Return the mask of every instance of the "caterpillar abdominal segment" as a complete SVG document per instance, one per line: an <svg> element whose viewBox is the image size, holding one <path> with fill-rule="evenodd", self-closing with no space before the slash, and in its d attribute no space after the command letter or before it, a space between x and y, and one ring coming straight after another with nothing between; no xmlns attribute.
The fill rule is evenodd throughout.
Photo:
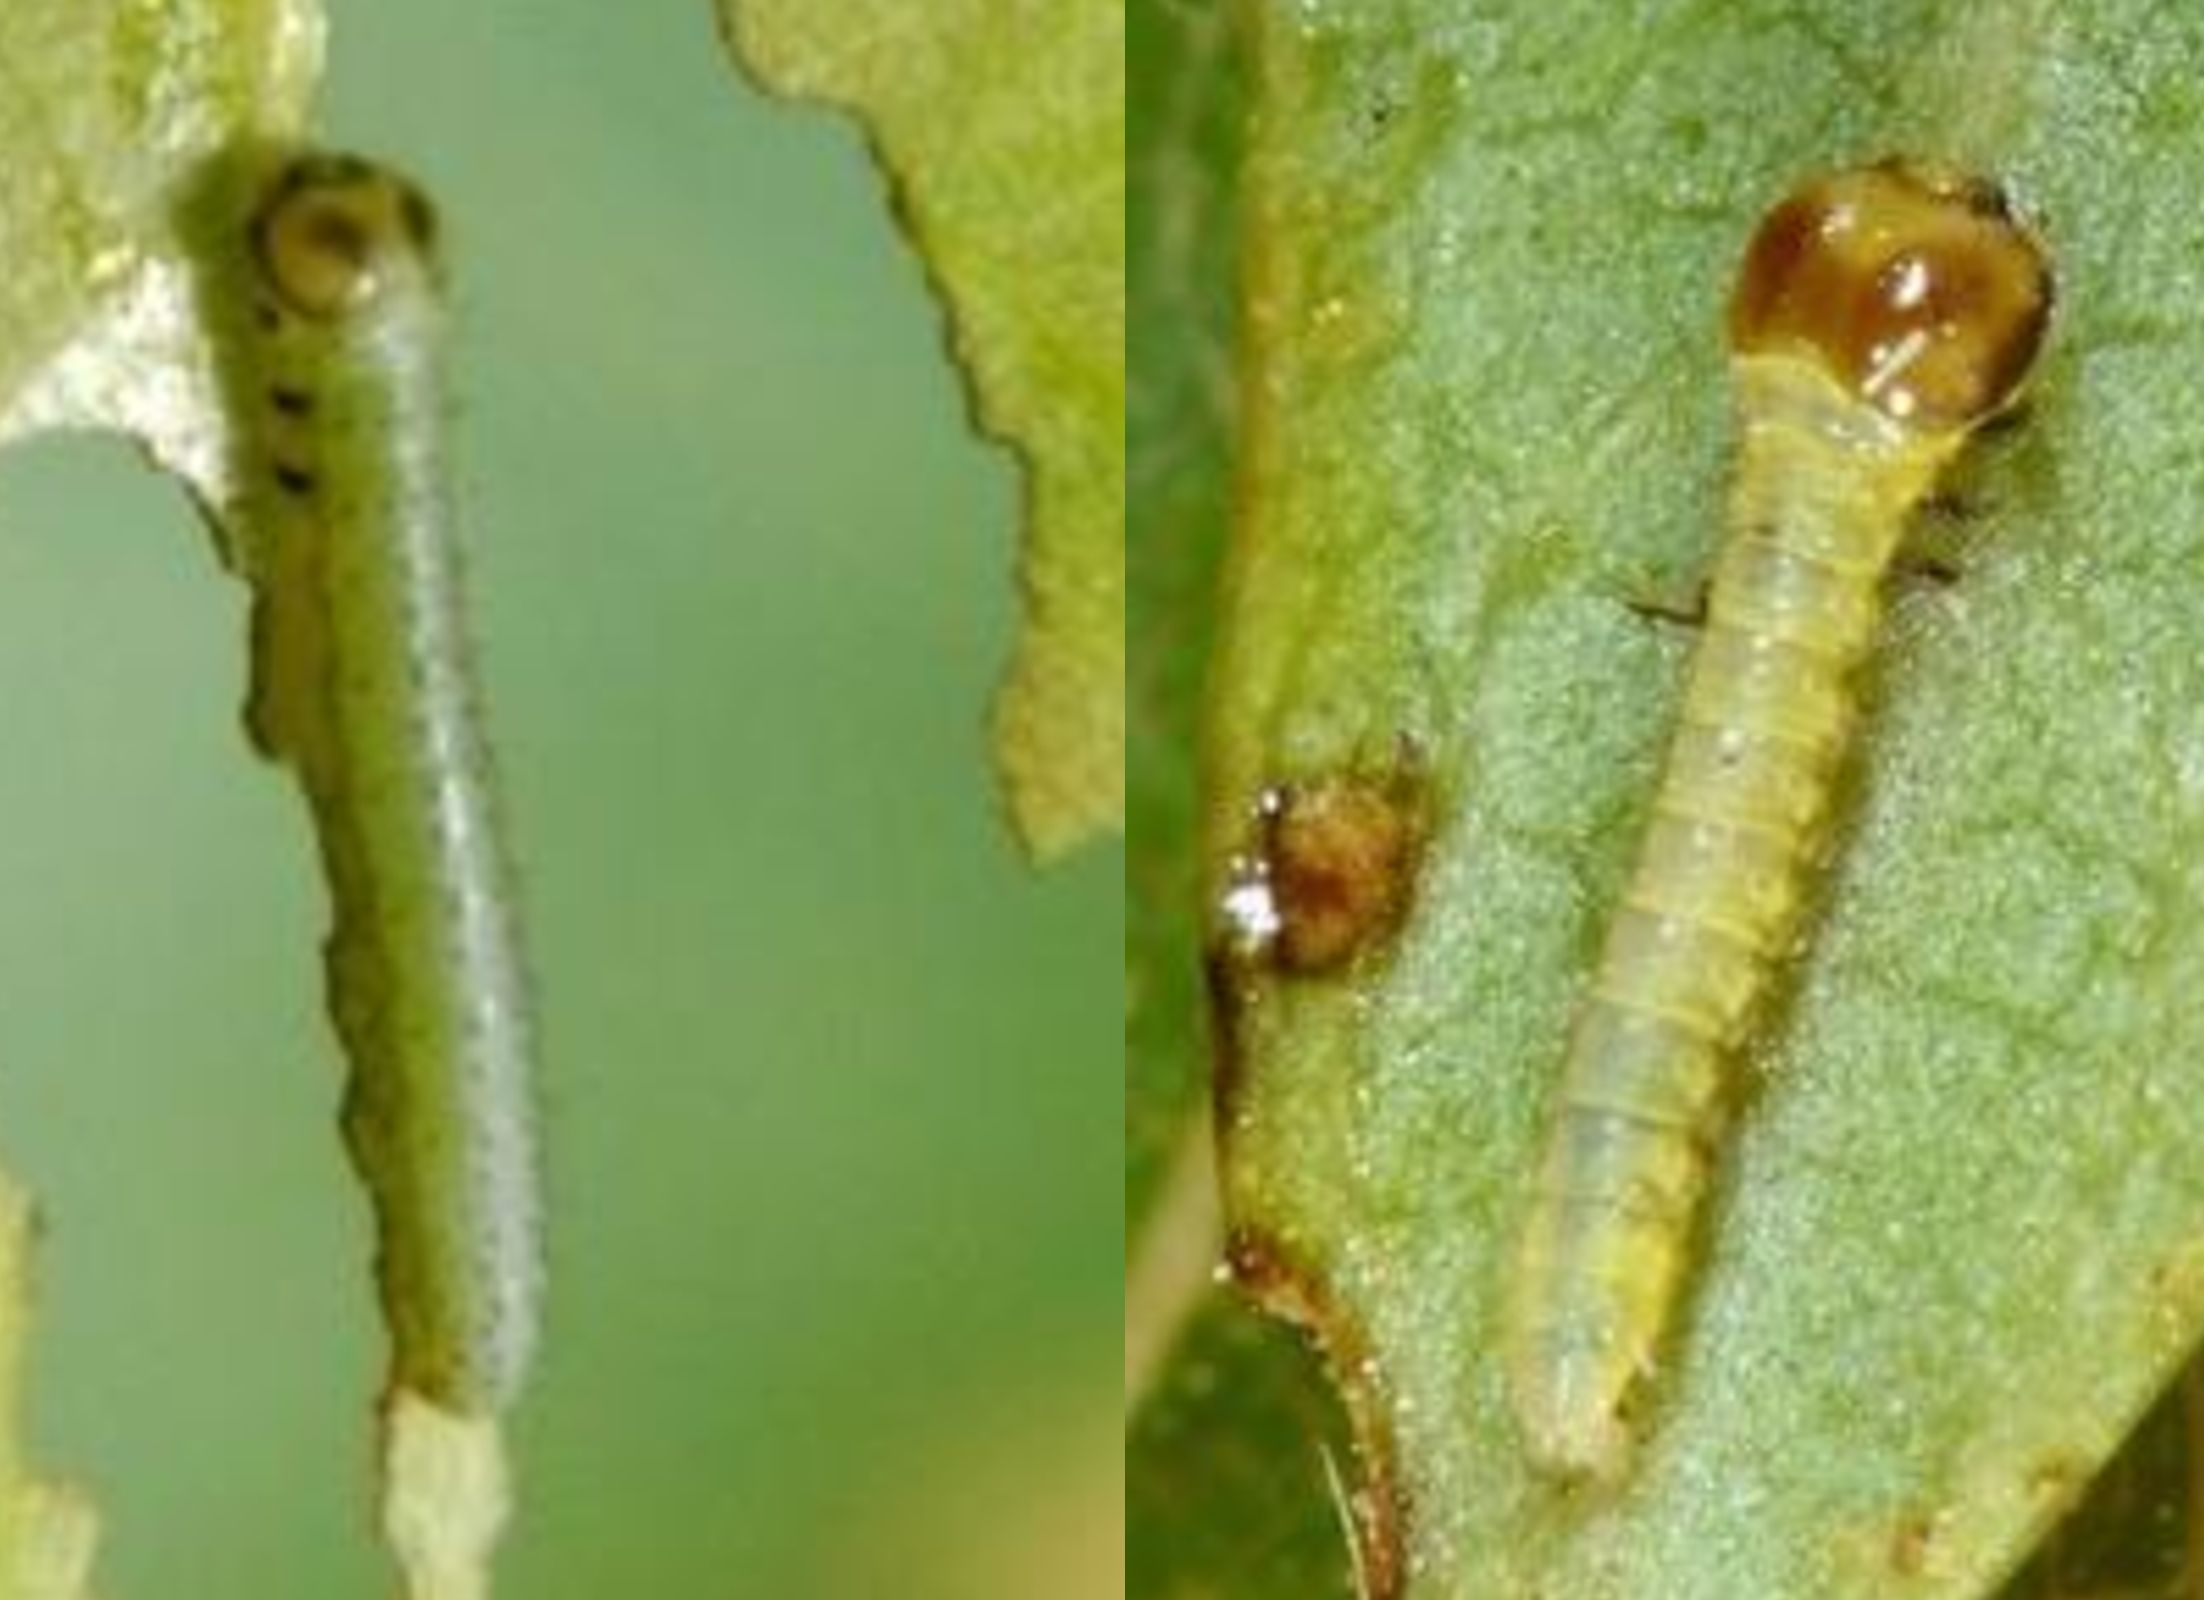
<svg viewBox="0 0 2204 1600"><path fill-rule="evenodd" d="M285 165L265 192L245 242L254 302L235 337L236 390L254 422L242 431L240 558L255 593L249 729L264 752L295 769L311 806L335 913L325 955L331 1008L349 1064L344 1130L375 1211L381 1300L392 1338L392 1386L458 1415L494 1413L518 1387L534 1338L540 1277L529 1077L532 1046L518 943L468 652L443 447L442 315L431 211L413 188L381 168L346 156L306 155Z"/></svg>
<svg viewBox="0 0 2204 1600"><path fill-rule="evenodd" d="M2039 246L1990 186L1931 165L1888 162L1812 181L1765 217L1749 248L1731 304L1729 332L1741 436L1723 546L1651 819L1568 1039L1560 1089L1520 1248L1508 1332L1513 1404L1531 1461L1560 1479L1613 1483L1628 1469L1647 1387L1685 1287L1687 1257L1714 1162L1731 1075L1776 966L1798 937L1809 869L1826 851L1831 793L1854 723L1852 678L1871 647L1882 607L1881 587L1908 519L1977 426L2008 404L2037 352L2052 300L2049 269Z"/></svg>

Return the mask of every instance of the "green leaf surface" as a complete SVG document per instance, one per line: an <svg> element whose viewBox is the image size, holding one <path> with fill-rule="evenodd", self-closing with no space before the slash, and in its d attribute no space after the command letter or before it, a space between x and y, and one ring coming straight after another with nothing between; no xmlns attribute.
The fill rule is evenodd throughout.
<svg viewBox="0 0 2204 1600"><path fill-rule="evenodd" d="M134 433L211 496L217 493L223 429L198 316L183 217L211 159L234 148L296 136L320 71L324 20L318 0L10 0L0 7L0 257L9 264L0 279L0 440L55 426L106 426Z"/></svg>
<svg viewBox="0 0 2204 1600"><path fill-rule="evenodd" d="M212 164L230 150L294 134L320 70L322 19L316 0L7 0L0 10L0 279L0 443L57 427L121 428L188 476L204 497L217 498L227 427L215 390L187 240L190 206ZM13 1184L0 1179L8 1195L7 1281L0 1289L0 1368L0 1597L69 1600L87 1593L96 1526L90 1505L73 1491L41 1483L26 1473L15 1438L25 1335L24 1231Z"/></svg>
<svg viewBox="0 0 2204 1600"><path fill-rule="evenodd" d="M1228 519L1234 402L1235 178L1241 140L1243 64L1225 0L1130 0L1128 50L1129 181L1128 629L1131 640L1127 908L1126 1167L1127 1287L1126 1594L1145 1600L1216 1600L1229 1596L1346 1600L1353 1590L1334 1483L1354 1473L1337 1403L1299 1337L1262 1321L1209 1280L1217 1250L1212 1171L1204 1160L1210 1061L1202 980L1197 753L1218 575Z"/></svg>
<svg viewBox="0 0 2204 1600"><path fill-rule="evenodd" d="M1976 1596L1991 1592L2085 1484L2195 1344L2204 1312L2204 405L2196 380L2204 251L2204 13L2128 0L1879 0L1853 5L1386 0L1351 7L1255 0L1243 472L1213 704L1205 865L1214 895L1258 838L1257 799L1270 785L1410 771L1431 829L1397 938L1331 978L1248 973L1237 1010L1226 1186L1244 1258L1366 1356L1357 1395L1384 1439L1413 1600ZM1952 586L1901 585L1864 698L1863 734L1816 926L1749 1074L1757 1089L1729 1145L1689 1316L1671 1352L1637 1472L1611 1500L1567 1496L1525 1469L1497 1356L1500 1311L1568 1014L1642 824L1690 636L1637 616L1632 599L1689 597L1712 553L1733 436L1718 324L1742 242L1761 212L1807 173L1897 150L1947 158L2003 179L2050 240L2062 286L2054 335L2022 424L1976 449L1946 529L1963 570Z"/></svg>
<svg viewBox="0 0 2204 1600"><path fill-rule="evenodd" d="M1232 339L1236 221L1232 180L1238 157L1241 67L1225 5L1134 0L1130 17L1129 281L1128 528L1129 631L1136 643L1129 676L1131 837L1128 854L1127 1214L1129 1227L1141 1220L1191 1113L1207 1099L1209 1060L1202 993L1197 752L1218 574L1228 522L1234 397Z"/></svg>
<svg viewBox="0 0 2204 1600"><path fill-rule="evenodd" d="M1126 1595L1134 1600L1255 1600L1352 1600L1356 1592L1343 1501L1354 1472L1353 1457L1319 1369L1297 1336L1252 1314L1219 1293L1204 1304L1185 1332L1175 1360L1128 1429L1126 1479Z"/></svg>
<svg viewBox="0 0 2204 1600"><path fill-rule="evenodd" d="M900 211L950 309L955 349L970 380L982 428L1016 447L1029 473L1023 633L996 708L996 750L1014 823L1036 858L1049 859L1124 819L1125 14L1122 0L957 0L920 6L892 0L720 0L729 34L743 60L770 89L840 105L860 116L893 183Z"/></svg>

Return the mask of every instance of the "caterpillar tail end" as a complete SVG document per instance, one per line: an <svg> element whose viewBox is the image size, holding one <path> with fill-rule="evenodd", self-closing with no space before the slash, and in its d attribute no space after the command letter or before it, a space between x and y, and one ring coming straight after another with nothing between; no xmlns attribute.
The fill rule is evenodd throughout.
<svg viewBox="0 0 2204 1600"><path fill-rule="evenodd" d="M1535 1471L1563 1486L1608 1492L1627 1480L1635 1460L1638 1433L1631 1420L1642 1379L1638 1372L1619 1372L1609 1359L1556 1357L1551 1351L1519 1352L1511 1373L1512 1401L1527 1458Z"/></svg>
<svg viewBox="0 0 2204 1600"><path fill-rule="evenodd" d="M494 1554L510 1512L511 1488L500 1426L494 1415L454 1412L404 1388L392 1394L383 1426L383 1535L402 1572L407 1600L489 1600Z"/></svg>
<svg viewBox="0 0 2204 1600"><path fill-rule="evenodd" d="M21 1600L92 1600L91 1576L99 1535L98 1518L89 1499L74 1487L41 1482L22 1486L15 1509L17 1547L15 1577Z"/></svg>
<svg viewBox="0 0 2204 1600"><path fill-rule="evenodd" d="M1635 1464L1664 1316L1669 1274L1623 1269L1641 1242L1633 1240L1590 1262L1567 1247L1568 1222L1560 1208L1546 1203L1536 1208L1524 1237L1506 1331L1509 1395L1526 1459L1534 1472L1564 1487L1599 1492L1614 1490L1629 1476Z"/></svg>

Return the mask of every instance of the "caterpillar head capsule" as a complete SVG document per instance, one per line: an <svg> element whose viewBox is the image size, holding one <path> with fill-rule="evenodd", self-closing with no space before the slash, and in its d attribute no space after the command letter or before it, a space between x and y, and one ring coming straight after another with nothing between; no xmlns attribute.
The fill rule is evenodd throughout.
<svg viewBox="0 0 2204 1600"><path fill-rule="evenodd" d="M1818 364L1846 390L1910 427L1926 431L1965 430L2008 404L2040 347L2053 298L2052 276L2043 248L1991 184L1937 164L1891 160L1813 180L1771 210L1748 247L1729 311L1729 335L1733 355L1786 355Z"/></svg>
<svg viewBox="0 0 2204 1600"><path fill-rule="evenodd" d="M315 154L297 159L278 176L255 223L252 236L266 282L289 311L317 321L329 321L375 301L395 275L430 271L436 227L433 210L418 190L386 169L354 157Z"/></svg>

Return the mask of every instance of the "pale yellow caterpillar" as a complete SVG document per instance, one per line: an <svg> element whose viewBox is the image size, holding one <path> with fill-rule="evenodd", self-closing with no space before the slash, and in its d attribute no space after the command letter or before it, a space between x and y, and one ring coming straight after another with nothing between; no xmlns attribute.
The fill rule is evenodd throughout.
<svg viewBox="0 0 2204 1600"><path fill-rule="evenodd" d="M462 1417L493 1414L517 1389L534 1339L540 1279L529 1070L532 1046L516 932L468 654L445 459L441 297L431 210L412 187L383 169L352 158L312 155L287 163L264 192L245 242L252 296L232 351L234 401L249 413L239 466L238 557L254 589L251 733L265 752L295 769L311 804L336 915L325 953L332 1011L350 1064L343 1123L376 1215L381 1302L392 1334L392 1388Z"/></svg>
<svg viewBox="0 0 2204 1600"><path fill-rule="evenodd" d="M1629 1464L1646 1385L1683 1290L1686 1263L1724 1114L1731 1069L1774 968L1798 938L1807 871L1824 852L1833 785L1854 721L1852 678L1871 645L1882 607L1882 583L1910 515L1978 424L2007 405L2036 354L2051 306L2051 276L2041 248L1992 187L1938 167L1893 162L1818 179L1773 209L1750 243L1729 311L1731 366L1742 433L1723 548L1652 818L1567 1044L1562 1083L1521 1246L1509 1327L1512 1397L1530 1459L1562 1479L1616 1480Z"/></svg>

